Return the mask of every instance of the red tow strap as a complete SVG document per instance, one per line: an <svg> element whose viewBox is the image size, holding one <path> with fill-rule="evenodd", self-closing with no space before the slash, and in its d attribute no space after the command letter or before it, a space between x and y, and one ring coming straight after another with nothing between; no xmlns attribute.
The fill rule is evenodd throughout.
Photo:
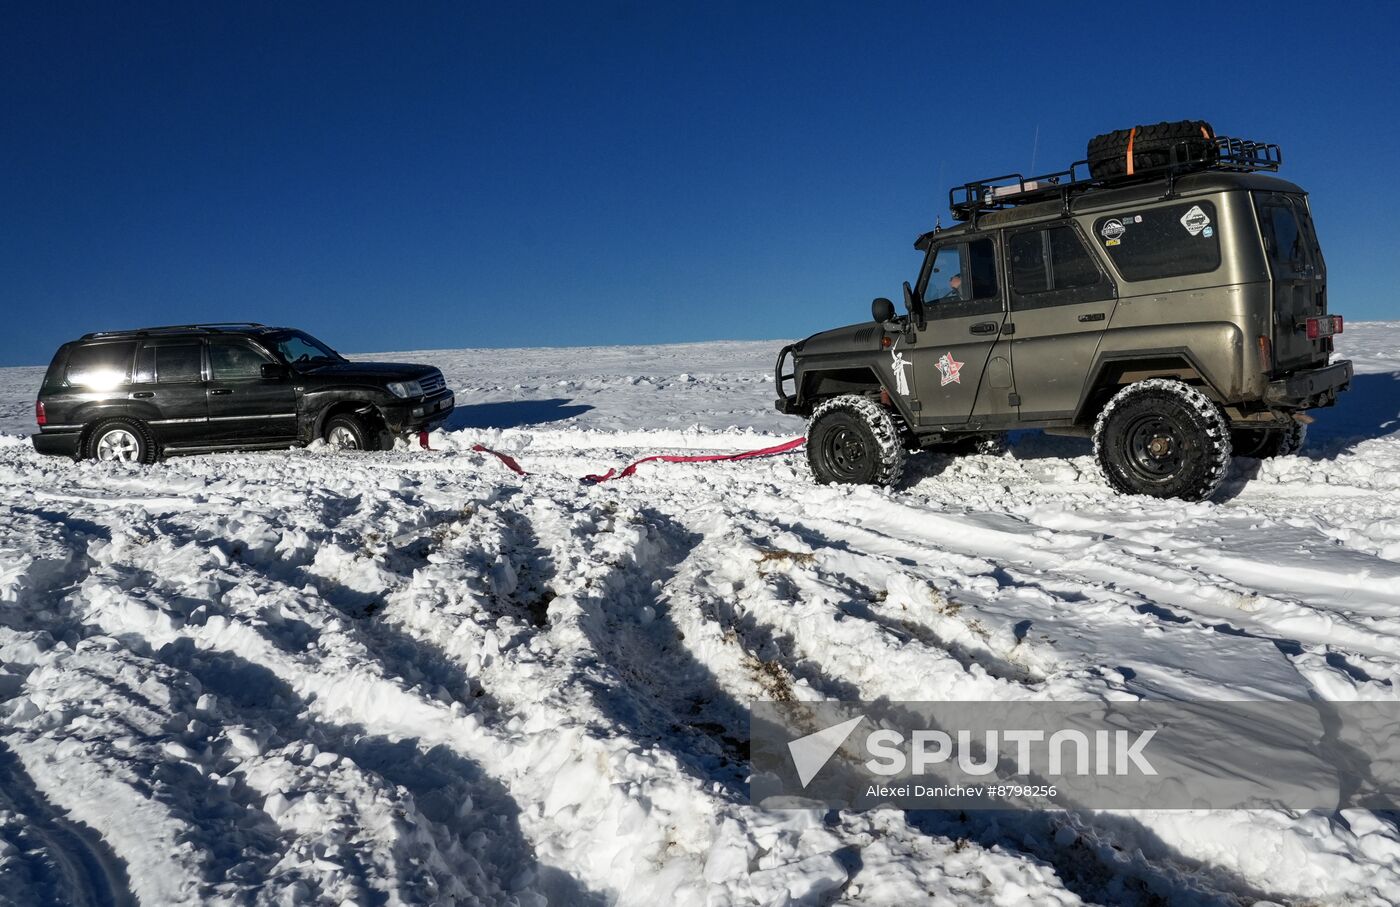
<svg viewBox="0 0 1400 907"><path fill-rule="evenodd" d="M524 476L528 474L519 464L515 459L507 455L488 448L480 444L476 444L471 448L473 451L491 454L501 461L507 468L520 475Z"/></svg>
<svg viewBox="0 0 1400 907"><path fill-rule="evenodd" d="M611 469L604 474L584 476L582 482L589 484L596 484L606 481L631 476L641 464L653 461L680 463L732 461L785 453L800 447L807 440L803 436L776 446L741 453L689 456L665 455L653 455L634 462L619 472Z"/></svg>
<svg viewBox="0 0 1400 907"><path fill-rule="evenodd" d="M581 481L587 484L598 484L605 481L628 477L634 474L640 465L653 461L680 463L733 461L785 453L793 450L805 443L805 437L800 437L776 446L738 453L687 456L675 455L652 455L636 461L619 471L611 469L602 474L584 476ZM512 471L521 476L529 475L514 458L476 443L471 449L476 452L491 454ZM429 445L429 433L422 430L419 434L419 445L426 450L436 450Z"/></svg>

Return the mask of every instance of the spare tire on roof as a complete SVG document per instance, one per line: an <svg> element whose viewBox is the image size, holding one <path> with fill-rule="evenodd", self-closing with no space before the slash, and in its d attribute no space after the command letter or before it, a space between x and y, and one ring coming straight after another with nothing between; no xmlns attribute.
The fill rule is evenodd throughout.
<svg viewBox="0 0 1400 907"><path fill-rule="evenodd" d="M1090 174L1093 178L1115 177L1166 166L1172 162L1171 149L1177 146L1177 162L1196 161L1209 163L1216 157L1215 132L1207 121L1184 120L1150 125L1141 125L1096 136L1088 143L1087 157Z"/></svg>

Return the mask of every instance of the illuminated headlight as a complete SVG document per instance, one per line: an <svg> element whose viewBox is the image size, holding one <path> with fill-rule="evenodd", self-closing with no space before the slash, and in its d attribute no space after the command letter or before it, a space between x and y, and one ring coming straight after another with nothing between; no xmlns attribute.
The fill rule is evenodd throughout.
<svg viewBox="0 0 1400 907"><path fill-rule="evenodd" d="M423 393L422 387L418 381L408 381L404 382L389 382L387 385L388 390L397 397L404 398L419 396Z"/></svg>

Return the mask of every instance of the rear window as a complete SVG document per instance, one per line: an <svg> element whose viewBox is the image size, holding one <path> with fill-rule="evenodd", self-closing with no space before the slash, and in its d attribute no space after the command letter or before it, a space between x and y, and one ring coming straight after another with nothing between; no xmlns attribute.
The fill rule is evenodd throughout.
<svg viewBox="0 0 1400 907"><path fill-rule="evenodd" d="M137 358L136 383L175 383L196 382L202 380L202 347L198 341L184 343L147 345L142 348Z"/></svg>
<svg viewBox="0 0 1400 907"><path fill-rule="evenodd" d="M1105 250L1122 276L1130 282L1211 272L1218 268L1221 261L1216 207L1209 201L1182 203L1158 208L1133 210L1100 218L1094 224L1095 238Z"/></svg>
<svg viewBox="0 0 1400 907"><path fill-rule="evenodd" d="M1017 294L1025 295L1092 286L1100 281L1100 272L1072 227L1060 226L1045 230L1037 230L1013 235L1008 242L1013 287Z"/></svg>
<svg viewBox="0 0 1400 907"><path fill-rule="evenodd" d="M81 345L73 347L69 352L65 378L70 386L100 390L109 389L129 383L136 343L132 341Z"/></svg>

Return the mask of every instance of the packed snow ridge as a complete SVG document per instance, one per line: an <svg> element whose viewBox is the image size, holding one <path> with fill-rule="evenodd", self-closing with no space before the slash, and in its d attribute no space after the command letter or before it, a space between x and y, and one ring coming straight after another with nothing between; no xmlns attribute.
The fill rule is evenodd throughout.
<svg viewBox="0 0 1400 907"><path fill-rule="evenodd" d="M888 698L892 700L1395 699L1400 668L1400 323L1349 325L1338 350L1359 365L1354 389L1320 417L1301 456L1238 462L1215 500L1197 504L1118 496L1106 487L1084 442L1025 434L1000 456L919 456L897 490L814 486L802 455L721 464L647 465L629 480L587 487L578 478L653 452L744 450L801 435L802 422L771 410L773 342L579 350L433 351L390 356L440 365L460 405L429 451L334 454L323 449L181 457L149 468L41 458L26 441L40 369L0 370L0 681L0 902L585 905L1389 903L1400 901L1400 828L1395 815L1364 812L1229 811L949 813L760 811L746 803L747 704L754 699ZM516 456L531 475L521 478L470 447L480 442Z"/></svg>

